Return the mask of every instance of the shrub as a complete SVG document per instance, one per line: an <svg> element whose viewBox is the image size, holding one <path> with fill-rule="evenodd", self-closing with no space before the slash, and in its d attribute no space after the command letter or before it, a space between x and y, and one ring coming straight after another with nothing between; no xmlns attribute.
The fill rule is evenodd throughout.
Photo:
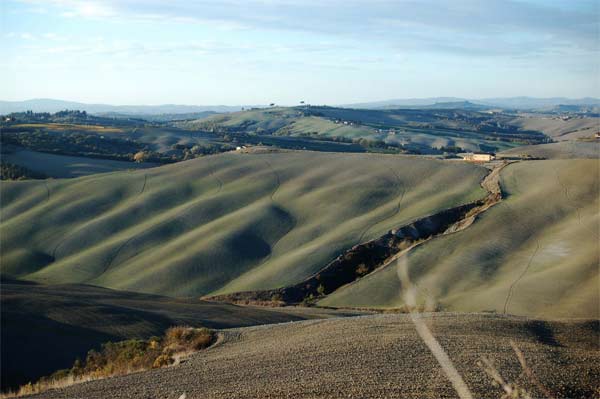
<svg viewBox="0 0 600 399"><path fill-rule="evenodd" d="M317 293L320 295L324 295L325 293L325 286L324 288L323 284L320 284L317 288Z"/></svg>
<svg viewBox="0 0 600 399"><path fill-rule="evenodd" d="M180 327L171 327L166 332L164 338L152 337L147 340L134 339L117 342L106 342L99 351L93 350L89 351L84 362L77 359L71 369L58 370L50 376L44 377L34 383L29 383L20 387L15 396L43 392L52 388L71 385L80 382L155 368L165 367L174 363L174 355L181 353L186 353L203 349L209 346L214 341L214 331L204 328Z"/></svg>
<svg viewBox="0 0 600 399"><path fill-rule="evenodd" d="M369 270L367 266L363 263L362 263L360 264L359 264L356 270L356 274L361 277L368 273Z"/></svg>
<svg viewBox="0 0 600 399"><path fill-rule="evenodd" d="M271 301L274 302L278 303L283 302L283 298L281 294L277 293L276 293L271 296Z"/></svg>
<svg viewBox="0 0 600 399"><path fill-rule="evenodd" d="M138 163L144 162L147 158L147 154L143 151L138 151L140 152L135 153L133 157L133 160Z"/></svg>
<svg viewBox="0 0 600 399"><path fill-rule="evenodd" d="M165 338L164 347L167 348L174 347L183 349L183 351L188 350L198 350L206 348L212 343L214 334L211 330L204 328L197 329L189 327L178 327L170 327L165 334Z"/></svg>
<svg viewBox="0 0 600 399"><path fill-rule="evenodd" d="M174 360L172 356L168 354L161 354L155 359L153 363L152 368L160 368L165 367L173 363L175 361Z"/></svg>

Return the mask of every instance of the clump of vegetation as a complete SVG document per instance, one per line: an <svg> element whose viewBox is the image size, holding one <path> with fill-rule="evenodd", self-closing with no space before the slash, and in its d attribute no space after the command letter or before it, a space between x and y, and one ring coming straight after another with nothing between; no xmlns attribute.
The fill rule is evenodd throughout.
<svg viewBox="0 0 600 399"><path fill-rule="evenodd" d="M361 277L365 275L369 272L369 268L363 263L359 264L356 270L356 273L358 277Z"/></svg>
<svg viewBox="0 0 600 399"><path fill-rule="evenodd" d="M11 113L2 117L2 125L7 126L23 123L71 123L84 124L90 126L116 125L130 127L144 125L147 121L139 119L121 116L117 117L112 117L93 115L88 114L85 110L64 110L54 113L25 111L27 112L19 112Z"/></svg>
<svg viewBox="0 0 600 399"><path fill-rule="evenodd" d="M84 156L120 160L131 160L132 154L144 148L141 144L131 140L118 138L110 138L91 133L83 132L73 132L69 131L53 132L42 129L33 129L26 127L12 127L3 129L0 139L3 145L14 145L30 149L36 151L73 156Z"/></svg>
<svg viewBox="0 0 600 399"><path fill-rule="evenodd" d="M214 336L213 332L211 330L204 328L197 329L186 327L172 327L166 332L163 344L164 349L162 353L177 353L189 351L195 351L203 349L207 347L212 343Z"/></svg>
<svg viewBox="0 0 600 399"><path fill-rule="evenodd" d="M325 288L323 284L320 284L317 288L317 293L321 296L325 295Z"/></svg>
<svg viewBox="0 0 600 399"><path fill-rule="evenodd" d="M231 151L235 150L235 146L229 144L213 143L207 142L205 143L197 143L193 145L178 144L174 144L171 148L174 150L181 151L181 157L183 160L192 159L201 156L217 154L224 152ZM226 137L223 137L223 140L226 140Z"/></svg>
<svg viewBox="0 0 600 399"><path fill-rule="evenodd" d="M71 131L65 128L57 131L53 131L43 128L34 128L24 125L3 128L0 137L0 144L5 145L11 145L25 148L35 151L72 156L78 156L126 161L168 163L178 160L158 152L152 151L144 144L128 138L117 138L84 131Z"/></svg>
<svg viewBox="0 0 600 399"><path fill-rule="evenodd" d="M138 151L140 152L135 153L133 157L134 162L140 163L146 161L148 157L147 153L143 151Z"/></svg>
<svg viewBox="0 0 600 399"><path fill-rule="evenodd" d="M276 293L272 295L271 296L271 301L272 305L283 305L284 303L284 301L282 296L280 293Z"/></svg>
<svg viewBox="0 0 600 399"><path fill-rule="evenodd" d="M303 298L302 303L303 306L313 306L315 299L315 297L313 293L310 293L310 294Z"/></svg>
<svg viewBox="0 0 600 399"><path fill-rule="evenodd" d="M17 392L9 393L1 397L12 397L33 394L43 392L49 389L63 387L82 382L157 368L165 367L176 363L177 359L183 355L204 349L214 343L215 335L214 331L206 328L196 328L180 326L169 328L165 333L164 337L152 337L147 340L134 339L117 342L106 342L99 351L93 349L89 351L84 362L77 359L70 369L59 370L47 377L43 377L35 383L31 382L19 388Z"/></svg>
<svg viewBox="0 0 600 399"><path fill-rule="evenodd" d="M37 179L43 179L47 177L44 174L36 172L24 167L10 163L2 161L0 164L0 180L14 180Z"/></svg>
<svg viewBox="0 0 600 399"><path fill-rule="evenodd" d="M80 376L87 375L93 378L100 378L108 376L126 374L132 371L141 370L151 368L154 361L161 353L160 347L155 340L137 340L136 339L118 342L109 342L102 345L101 351L90 350L83 364L76 362L70 372L75 376Z"/></svg>
<svg viewBox="0 0 600 399"><path fill-rule="evenodd" d="M466 150L461 147L452 145L447 145L449 146L441 146L439 147L439 151L449 153L459 153L466 152ZM495 146L494 149L495 150L496 150Z"/></svg>

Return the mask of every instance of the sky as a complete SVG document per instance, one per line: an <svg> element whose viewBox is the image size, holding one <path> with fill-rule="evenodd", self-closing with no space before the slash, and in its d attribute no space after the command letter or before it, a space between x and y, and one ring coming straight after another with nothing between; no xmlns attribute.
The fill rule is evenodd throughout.
<svg viewBox="0 0 600 399"><path fill-rule="evenodd" d="M292 106L300 101L316 104L343 104L399 98L420 98L446 96L473 98L520 96L581 98L600 96L600 2L595 0L451 0L217 0L0 0L1 85L0 100L51 98L92 103L137 104L251 105L273 103Z"/></svg>

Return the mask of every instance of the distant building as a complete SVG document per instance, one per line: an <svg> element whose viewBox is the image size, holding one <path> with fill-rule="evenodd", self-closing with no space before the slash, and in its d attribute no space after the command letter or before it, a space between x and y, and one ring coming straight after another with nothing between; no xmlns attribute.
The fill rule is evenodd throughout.
<svg viewBox="0 0 600 399"><path fill-rule="evenodd" d="M495 155L494 154L484 153L468 153L462 155L463 159L467 161L474 162L488 162L495 159Z"/></svg>

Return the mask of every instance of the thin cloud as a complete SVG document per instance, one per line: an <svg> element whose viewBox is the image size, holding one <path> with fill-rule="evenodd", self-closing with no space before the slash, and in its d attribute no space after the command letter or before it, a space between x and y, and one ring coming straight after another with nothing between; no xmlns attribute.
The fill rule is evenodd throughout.
<svg viewBox="0 0 600 399"><path fill-rule="evenodd" d="M594 6L583 3L583 9L554 7L540 4L505 0L460 0L449 2L426 0L385 1L297 1L249 0L243 1L173 0L168 2L153 0L141 2L133 0L80 1L70 0L23 0L29 3L51 5L60 10L64 16L72 17L117 19L132 22L141 22L206 25L221 30L261 30L300 31L355 39L376 40L398 47L416 50L443 50L460 54L503 55L508 52L515 54L531 52L532 48L561 47L567 50L572 47L584 48L589 51L598 51L597 36L598 13ZM534 40L510 40L515 37L534 37Z"/></svg>

